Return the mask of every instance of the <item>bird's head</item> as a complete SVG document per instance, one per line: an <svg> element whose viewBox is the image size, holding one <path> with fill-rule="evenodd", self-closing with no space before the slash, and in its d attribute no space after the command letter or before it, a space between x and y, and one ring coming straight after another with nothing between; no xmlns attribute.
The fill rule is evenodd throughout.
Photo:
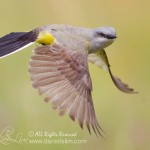
<svg viewBox="0 0 150 150"><path fill-rule="evenodd" d="M90 42L90 50L91 52L106 48L108 46L113 43L116 38L117 38L116 36L116 32L114 28L110 27L98 27L100 28L93 29L91 33Z"/></svg>

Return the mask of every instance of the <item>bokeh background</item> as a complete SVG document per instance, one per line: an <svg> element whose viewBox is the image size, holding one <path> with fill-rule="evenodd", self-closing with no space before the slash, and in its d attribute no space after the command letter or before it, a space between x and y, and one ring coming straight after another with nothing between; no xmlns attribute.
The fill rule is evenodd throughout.
<svg viewBox="0 0 150 150"><path fill-rule="evenodd" d="M40 26L48 24L66 24L74 26L86 27L93 28L101 26L113 26L117 31L118 38L111 46L107 48L107 52L111 65L112 71L124 81L137 90L140 94L125 94L117 90L113 84L108 74L95 66L90 64L90 70L93 82L93 98L97 117L100 122L103 129L106 133L105 138L98 138L93 134L90 136L86 128L82 131L78 125L70 120L68 116L59 117L57 112L52 109L50 104L44 104L43 97L39 96L37 91L32 88L30 78L28 71L28 64L34 45L20 52L0 60L0 131L2 131L6 126L12 126L15 130L11 137L14 138L18 133L22 133L25 138L29 131L40 131L57 132L61 131L65 133L70 133L77 132L77 136L76 139L82 139L87 140L87 144L27 144L23 145L15 143L12 143L6 146L0 143L0 149L35 149L64 149L79 150L84 149L89 150L93 149L98 150L150 150L150 7L150 0L117 0L113 1L107 0L36 0L6 0L4 1L0 0L0 37L13 31L28 31ZM2 134L0 133L0 139L2 139Z"/></svg>

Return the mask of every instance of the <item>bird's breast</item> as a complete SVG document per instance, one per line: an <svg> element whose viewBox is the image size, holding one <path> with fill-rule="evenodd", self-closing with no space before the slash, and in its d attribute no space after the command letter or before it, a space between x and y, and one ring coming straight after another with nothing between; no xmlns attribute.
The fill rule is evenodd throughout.
<svg viewBox="0 0 150 150"><path fill-rule="evenodd" d="M87 50L88 44L89 42L85 39L83 38L79 35L74 33L74 34L70 32L64 31L55 31L51 33L54 37L56 40L56 42L73 51L83 51Z"/></svg>

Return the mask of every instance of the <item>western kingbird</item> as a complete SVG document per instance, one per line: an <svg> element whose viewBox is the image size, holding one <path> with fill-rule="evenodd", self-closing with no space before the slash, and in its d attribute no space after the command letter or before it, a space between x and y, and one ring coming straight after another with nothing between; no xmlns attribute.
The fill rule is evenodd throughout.
<svg viewBox="0 0 150 150"><path fill-rule="evenodd" d="M85 123L89 132L91 133L91 127L96 134L101 134L100 130L102 130L100 126L96 117L91 94L92 88L92 84L89 72L88 65L88 61L94 63L99 67L109 72L111 78L114 83L118 89L126 93L136 93L133 89L128 87L128 85L123 83L121 80L112 74L109 63L106 53L104 49L112 43L116 38L116 33L114 28L110 27L101 27L94 29L74 27L69 26L65 25L59 25L53 24L37 28L29 32L13 32L1 38L0 39L0 57L4 57L11 54L16 52L32 44L35 42L39 44L33 51L33 55L29 64L29 70L34 88L38 89L39 94L44 94L46 98L45 99L46 102L51 102L54 109L59 109L60 115L64 115L67 111L72 120L77 120L82 129L84 123Z"/></svg>

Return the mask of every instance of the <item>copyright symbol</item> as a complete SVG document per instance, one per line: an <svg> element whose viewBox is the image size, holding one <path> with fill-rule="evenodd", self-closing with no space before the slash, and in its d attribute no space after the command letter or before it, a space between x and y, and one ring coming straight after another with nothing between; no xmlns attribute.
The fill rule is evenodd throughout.
<svg viewBox="0 0 150 150"><path fill-rule="evenodd" d="M34 136L34 132L33 131L29 131L28 134L29 137L33 137Z"/></svg>

